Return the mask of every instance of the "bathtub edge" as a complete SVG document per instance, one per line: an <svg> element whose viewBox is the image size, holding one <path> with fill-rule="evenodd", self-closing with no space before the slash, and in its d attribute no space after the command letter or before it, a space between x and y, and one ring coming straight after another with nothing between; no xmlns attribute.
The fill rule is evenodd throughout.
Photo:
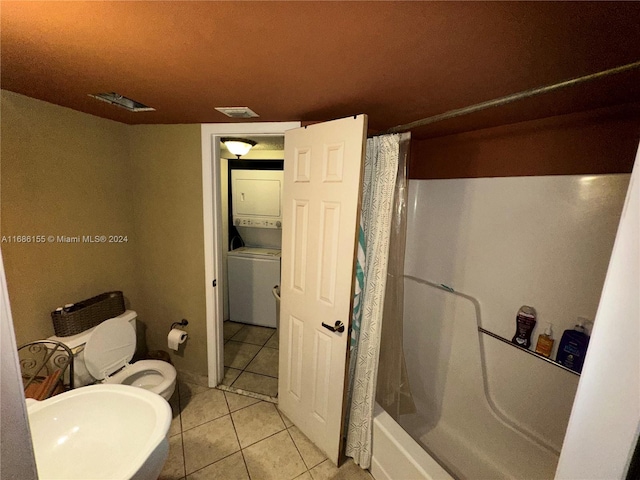
<svg viewBox="0 0 640 480"><path fill-rule="evenodd" d="M374 412L373 443L373 452L371 466L371 473L376 480L454 480L452 476L445 470L405 431L395 421L389 414L376 404Z"/></svg>

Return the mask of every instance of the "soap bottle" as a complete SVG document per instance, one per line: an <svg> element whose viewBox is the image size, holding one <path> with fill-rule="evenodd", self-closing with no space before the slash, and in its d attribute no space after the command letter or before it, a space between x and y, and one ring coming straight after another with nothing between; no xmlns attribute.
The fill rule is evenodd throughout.
<svg viewBox="0 0 640 480"><path fill-rule="evenodd" d="M552 327L551 323L548 323L546 328L543 333L539 335L538 340L536 347L535 352L545 357L549 358L553 347L554 341L552 337Z"/></svg>
<svg viewBox="0 0 640 480"><path fill-rule="evenodd" d="M564 331L559 346L556 358L556 362L578 373L581 373L590 338L585 329L584 324L587 320L578 316L578 322L573 329Z"/></svg>
<svg viewBox="0 0 640 480"><path fill-rule="evenodd" d="M516 332L512 340L513 343L523 348L528 349L531 344L531 335L536 323L536 313L534 308L526 305L519 309L516 319Z"/></svg>

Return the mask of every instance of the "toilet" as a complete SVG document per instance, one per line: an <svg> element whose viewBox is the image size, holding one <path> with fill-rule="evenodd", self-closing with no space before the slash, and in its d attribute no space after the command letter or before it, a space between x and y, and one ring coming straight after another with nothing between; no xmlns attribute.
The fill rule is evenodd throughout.
<svg viewBox="0 0 640 480"><path fill-rule="evenodd" d="M58 341L68 346L74 353L74 388L95 383L131 385L148 390L161 396L168 401L174 392L176 383L176 370L171 364L158 360L141 360L130 364L136 348L136 331L135 326L137 315L135 311L128 310L119 316L106 320L95 327L76 335L65 337L50 336L49 340Z"/></svg>

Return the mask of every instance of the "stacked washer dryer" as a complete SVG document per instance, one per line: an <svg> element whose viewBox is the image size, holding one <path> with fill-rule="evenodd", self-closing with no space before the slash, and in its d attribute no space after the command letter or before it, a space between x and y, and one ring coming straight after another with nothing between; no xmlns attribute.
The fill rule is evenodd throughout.
<svg viewBox="0 0 640 480"><path fill-rule="evenodd" d="M283 172L276 170L231 170L231 181L233 222L247 246L227 252L229 298L229 316L232 321L275 328L277 327L276 308L272 293L273 287L280 284L280 257L282 210L282 194Z"/></svg>

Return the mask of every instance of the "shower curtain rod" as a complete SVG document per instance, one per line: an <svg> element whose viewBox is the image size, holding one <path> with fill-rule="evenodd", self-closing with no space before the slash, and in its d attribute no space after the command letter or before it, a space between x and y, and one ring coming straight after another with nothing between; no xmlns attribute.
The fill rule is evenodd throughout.
<svg viewBox="0 0 640 480"><path fill-rule="evenodd" d="M610 69L552 84L523 91L465 107L448 111L441 114L436 115L391 128L385 133L398 133L408 131L412 129L445 120L480 111L490 108L504 105L519 100L551 92L597 79L635 69L640 67L640 61L631 63Z"/></svg>

